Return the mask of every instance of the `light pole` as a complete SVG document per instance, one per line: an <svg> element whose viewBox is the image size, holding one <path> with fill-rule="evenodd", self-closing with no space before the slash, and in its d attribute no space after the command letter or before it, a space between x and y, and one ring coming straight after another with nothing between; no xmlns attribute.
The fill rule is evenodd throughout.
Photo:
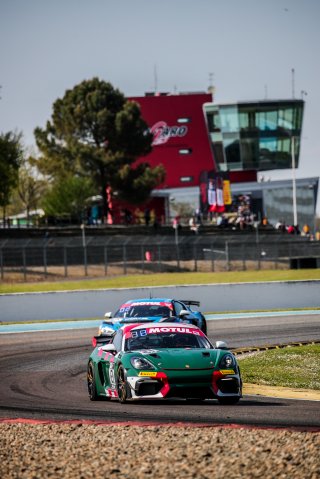
<svg viewBox="0 0 320 479"><path fill-rule="evenodd" d="M293 200L293 226L297 226L298 222L297 215L297 205L296 190L296 186L295 165L295 138L293 135L291 138L291 146L292 166L292 180Z"/></svg>
<svg viewBox="0 0 320 479"><path fill-rule="evenodd" d="M86 246L85 230L85 225L83 222L80 227L82 231L82 245L84 249Z"/></svg>

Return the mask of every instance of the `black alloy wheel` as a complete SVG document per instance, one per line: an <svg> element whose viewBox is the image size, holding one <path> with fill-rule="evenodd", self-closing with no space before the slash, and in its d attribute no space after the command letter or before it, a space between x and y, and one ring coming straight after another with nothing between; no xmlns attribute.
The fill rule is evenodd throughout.
<svg viewBox="0 0 320 479"><path fill-rule="evenodd" d="M92 362L91 360L88 364L87 373L87 382L89 397L91 401L95 401L99 399L96 388L95 377L94 367Z"/></svg>
<svg viewBox="0 0 320 479"><path fill-rule="evenodd" d="M129 390L127 382L125 377L125 373L124 369L121 365L118 370L117 377L117 387L119 402L123 404L126 403L129 397Z"/></svg>

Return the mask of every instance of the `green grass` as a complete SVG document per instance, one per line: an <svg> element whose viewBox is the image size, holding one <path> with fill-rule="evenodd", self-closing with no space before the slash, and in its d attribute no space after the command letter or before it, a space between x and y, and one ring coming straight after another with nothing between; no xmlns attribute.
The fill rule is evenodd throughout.
<svg viewBox="0 0 320 479"><path fill-rule="evenodd" d="M274 270L231 272L205 273L167 273L131 275L115 277L108 277L101 279L89 279L73 281L64 281L25 283L8 283L0 282L0 293L34 292L47 291L75 290L82 289L103 289L126 288L150 286L161 286L176 285L199 284L222 283L253 282L270 281L285 281L320 280L320 269L304 269L300 270Z"/></svg>
<svg viewBox="0 0 320 479"><path fill-rule="evenodd" d="M237 357L241 370L242 378L244 383L248 383L295 388L301 388L315 390L320 390L320 344L310 345L271 350L260 352L248 357L241 358Z"/></svg>

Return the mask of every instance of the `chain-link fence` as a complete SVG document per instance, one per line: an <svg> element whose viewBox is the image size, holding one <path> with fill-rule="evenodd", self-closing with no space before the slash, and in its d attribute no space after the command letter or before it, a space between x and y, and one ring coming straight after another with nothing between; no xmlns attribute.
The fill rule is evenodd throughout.
<svg viewBox="0 0 320 479"><path fill-rule="evenodd" d="M254 236L230 238L191 236L185 237L163 236L137 237L114 236L110 237L73 237L69 238L59 237L44 239L37 238L29 239L1 240L0 245L0 270L1 280L32 281L65 278L98 277L117 275L157 273L166 272L209 272L272 269L305 268L303 267L315 268L320 267L320 242L300 238L285 240L280 236L258 241Z"/></svg>

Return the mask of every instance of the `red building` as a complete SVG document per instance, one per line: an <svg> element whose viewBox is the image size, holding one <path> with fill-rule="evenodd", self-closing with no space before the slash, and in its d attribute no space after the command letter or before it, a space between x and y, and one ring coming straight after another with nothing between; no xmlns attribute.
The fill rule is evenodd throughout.
<svg viewBox="0 0 320 479"><path fill-rule="evenodd" d="M269 100L218 105L213 103L211 94L203 92L188 92L179 94L159 93L148 93L143 97L134 97L128 98L140 104L142 116L153 134L153 148L150 154L136 161L147 161L152 168L162 163L166 171L165 181L152 192L151 199L147 204L140 207L140 212L132 208L130 213L141 216L146 208L154 211L159 221L168 222L180 211L185 211L185 215L190 217L199 208L205 216L209 212L221 211L232 206L233 197L253 189L257 183L257 172L270 169L289 168L292 162L292 138L296 138L295 147L295 160L298 167L303 110L303 100ZM260 191L251 194L253 210L257 216L265 214L268 201ZM114 222L119 222L120 213L129 207L114 201L112 206Z"/></svg>
<svg viewBox="0 0 320 479"><path fill-rule="evenodd" d="M204 93L190 93L177 95L163 94L148 94L144 97L137 97L129 98L140 104L142 115L154 136L153 145L153 151L145 158L152 167L163 164L167 172L164 184L159 187L161 189L199 186L201 172L215 169L215 165L205 122L203 107L204 103L212 101L212 95Z"/></svg>

